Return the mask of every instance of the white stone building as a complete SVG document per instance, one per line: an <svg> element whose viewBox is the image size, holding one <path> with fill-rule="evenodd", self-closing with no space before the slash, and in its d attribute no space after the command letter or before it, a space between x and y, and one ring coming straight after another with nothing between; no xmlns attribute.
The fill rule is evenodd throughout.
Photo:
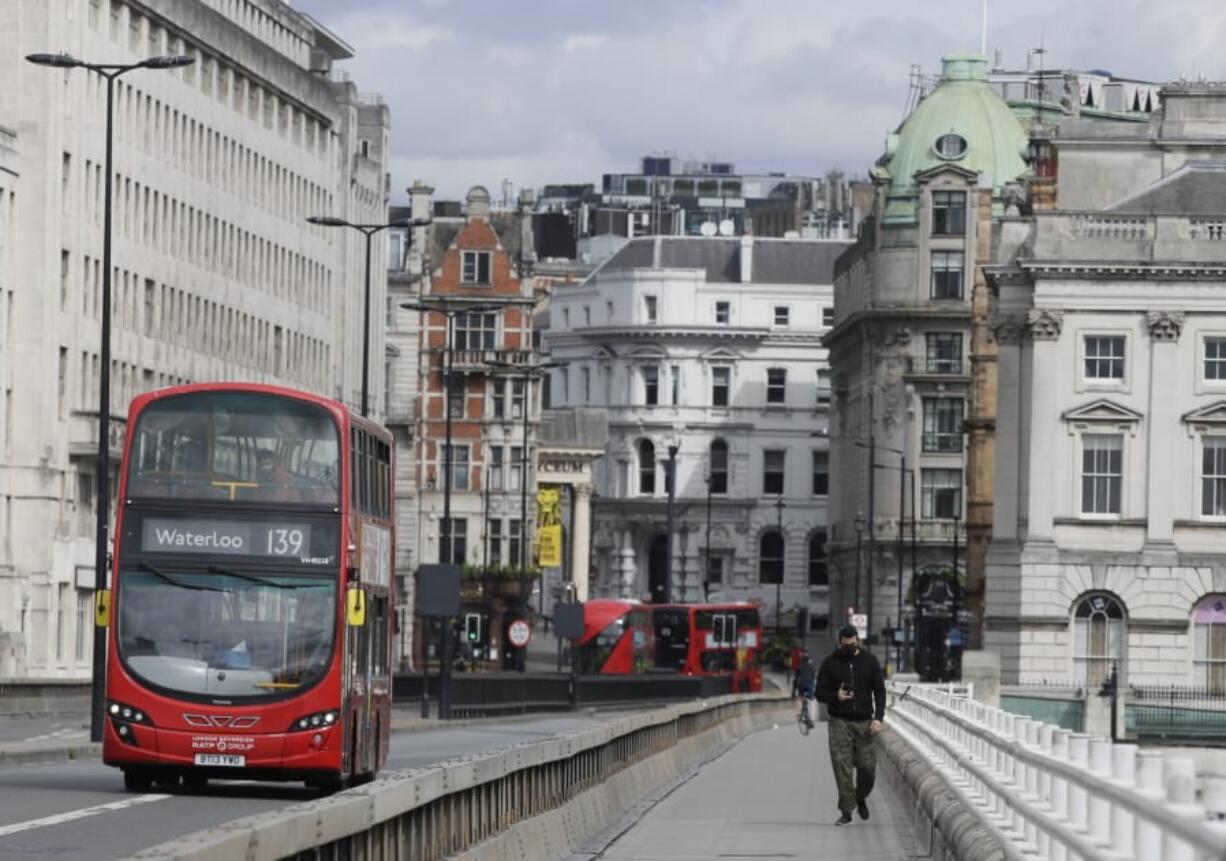
<svg viewBox="0 0 1226 861"><path fill-rule="evenodd" d="M64 51L86 61L128 63L163 54L189 54L197 62L179 70L134 69L116 81L114 113L112 464L117 471L127 405L136 392L189 381L231 379L284 383L358 404L360 390L364 243L356 232L307 226L307 216L328 215L369 222L387 219L388 111L377 97L363 95L330 65L353 54L343 42L282 0L15 0L0 6L0 123L19 129L16 161L0 151L0 189L20 173L14 226L0 241L12 251L0 273L0 429L0 678L85 678L89 676L88 611L94 579L94 470L98 402L106 87L100 77L82 69L54 70L24 62L27 53ZM371 355L382 355L385 278L373 279ZM372 373L373 416L382 414L378 372ZM1 226L12 197L0 193Z"/></svg>
<svg viewBox="0 0 1226 861"><path fill-rule="evenodd" d="M744 238L647 238L632 240L580 285L559 287L553 293L550 326L544 337L551 359L569 364L551 373L551 404L555 407L606 407L610 413L608 454L598 463L593 513L591 595L702 601L705 581L710 600L762 599L766 624L773 626L778 606L784 626L794 624L796 609L807 608L817 625L828 616L826 554L828 443L824 437L830 393L822 336L833 320L832 274L834 261L847 242ZM677 446L670 596L665 591L667 475L670 446Z"/></svg>
<svg viewBox="0 0 1226 861"><path fill-rule="evenodd" d="M1125 684L1190 683L1226 690L1226 333L1226 168L1220 160L1226 139L1226 94L1220 85L1190 84L1164 88L1161 109L1144 125L1110 128L1064 125L1051 142L1057 153L1059 209L1003 221L996 265L989 268L999 355L995 517L987 573L985 646L1001 653L1005 677L1027 682L1067 681L1093 689L1116 665Z"/></svg>

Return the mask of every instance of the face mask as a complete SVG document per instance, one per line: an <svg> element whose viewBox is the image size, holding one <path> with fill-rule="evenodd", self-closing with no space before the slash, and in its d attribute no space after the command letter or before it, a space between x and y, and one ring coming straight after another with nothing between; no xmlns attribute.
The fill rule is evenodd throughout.
<svg viewBox="0 0 1226 861"><path fill-rule="evenodd" d="M850 658L856 654L857 650L857 645L841 645L838 650L842 656Z"/></svg>

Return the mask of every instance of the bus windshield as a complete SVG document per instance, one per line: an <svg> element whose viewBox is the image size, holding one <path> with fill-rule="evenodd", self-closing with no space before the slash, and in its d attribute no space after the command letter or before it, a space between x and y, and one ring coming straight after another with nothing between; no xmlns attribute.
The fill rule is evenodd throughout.
<svg viewBox="0 0 1226 861"><path fill-rule="evenodd" d="M208 573L142 565L122 571L117 599L119 656L127 668L142 680L170 691L196 696L231 699L265 697L306 689L321 679L330 665L337 619L337 582L331 578L271 573L230 572L212 568Z"/></svg>
<svg viewBox="0 0 1226 861"><path fill-rule="evenodd" d="M152 402L141 414L133 435L127 496L291 503L339 504L339 450L337 425L321 407L284 397L244 392L219 392L171 396Z"/></svg>

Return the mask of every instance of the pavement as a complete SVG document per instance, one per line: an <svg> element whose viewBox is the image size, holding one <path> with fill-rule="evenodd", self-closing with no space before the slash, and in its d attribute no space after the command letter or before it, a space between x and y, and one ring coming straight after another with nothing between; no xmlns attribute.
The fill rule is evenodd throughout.
<svg viewBox="0 0 1226 861"><path fill-rule="evenodd" d="M825 723L819 723L808 737L802 737L792 721L748 736L722 756L705 765L695 776L668 795L596 857L604 861L696 861L700 859L854 859L858 861L897 861L930 857L914 837L905 809L880 775L869 801L870 819L838 828L837 794L829 761Z"/></svg>

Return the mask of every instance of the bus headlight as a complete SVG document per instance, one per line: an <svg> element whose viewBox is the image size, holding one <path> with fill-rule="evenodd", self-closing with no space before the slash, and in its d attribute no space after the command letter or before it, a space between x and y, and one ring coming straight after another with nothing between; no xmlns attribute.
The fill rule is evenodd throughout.
<svg viewBox="0 0 1226 861"><path fill-rule="evenodd" d="M153 726L147 714L141 710L119 702L112 701L107 704L106 712L118 737L125 743L134 746L139 746L136 734L132 729L132 725Z"/></svg>
<svg viewBox="0 0 1226 861"><path fill-rule="evenodd" d="M292 722L289 731L294 732L320 729L329 727L335 724L340 716L338 710L329 710L322 712L313 713L301 717Z"/></svg>

